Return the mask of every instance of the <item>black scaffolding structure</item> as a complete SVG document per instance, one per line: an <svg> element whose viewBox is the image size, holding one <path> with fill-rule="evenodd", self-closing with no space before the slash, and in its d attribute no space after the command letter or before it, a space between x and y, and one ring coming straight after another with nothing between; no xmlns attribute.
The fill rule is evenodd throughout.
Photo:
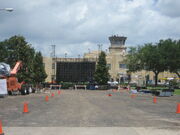
<svg viewBox="0 0 180 135"><path fill-rule="evenodd" d="M95 71L96 62L88 61L71 62L65 61L60 61L62 62L57 62L56 67L57 65L56 70L56 81L59 82L63 81L64 82L88 82L92 80L93 79L93 75Z"/></svg>

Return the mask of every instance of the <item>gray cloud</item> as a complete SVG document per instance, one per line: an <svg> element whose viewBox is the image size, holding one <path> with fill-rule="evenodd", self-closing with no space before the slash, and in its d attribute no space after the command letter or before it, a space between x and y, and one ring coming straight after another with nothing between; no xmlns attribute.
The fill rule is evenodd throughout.
<svg viewBox="0 0 180 135"><path fill-rule="evenodd" d="M178 0L158 0L156 7L157 9L158 10L164 15L171 17L180 17L180 1Z"/></svg>
<svg viewBox="0 0 180 135"><path fill-rule="evenodd" d="M14 1L8 0L1 0L0 4L2 8L5 7L12 7L16 10L10 13L6 12L0 12L0 41L16 34L22 35L26 37L27 41L31 43L35 48L42 51L45 56L50 55L50 44L56 44L57 48L56 52L58 56L64 56L65 51L69 57L76 57L80 54L83 55L83 53L88 51L88 47L91 50L97 50L97 44L103 44L104 49L109 47L108 35L116 34L123 35L128 37L127 42L129 46L141 44L148 42L156 42L162 38L179 38L180 34L180 29L178 26L180 22L178 0L128 0L101 0L97 1L93 0L43 0L18 0Z"/></svg>

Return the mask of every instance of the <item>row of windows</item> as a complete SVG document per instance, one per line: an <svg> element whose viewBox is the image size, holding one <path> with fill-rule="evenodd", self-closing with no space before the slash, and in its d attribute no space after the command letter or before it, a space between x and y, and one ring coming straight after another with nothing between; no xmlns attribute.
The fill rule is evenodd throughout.
<svg viewBox="0 0 180 135"><path fill-rule="evenodd" d="M124 69L126 69L127 68L126 64L119 64L119 68ZM110 71L111 69L111 64L107 64L107 66L109 69Z"/></svg>

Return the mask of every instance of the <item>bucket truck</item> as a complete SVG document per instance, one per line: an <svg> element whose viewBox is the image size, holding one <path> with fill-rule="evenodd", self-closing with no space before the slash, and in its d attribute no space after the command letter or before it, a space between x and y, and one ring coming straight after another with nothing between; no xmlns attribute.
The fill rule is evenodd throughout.
<svg viewBox="0 0 180 135"><path fill-rule="evenodd" d="M22 89L22 84L24 84L24 82L19 83L17 77L16 78L17 73L20 69L22 66L22 62L20 61L19 60L11 71L9 69L9 65L8 65L4 63L0 63L1 68L0 69L0 77L7 80L7 88L8 92L10 95L14 94L18 92L21 92L22 95L24 92Z"/></svg>

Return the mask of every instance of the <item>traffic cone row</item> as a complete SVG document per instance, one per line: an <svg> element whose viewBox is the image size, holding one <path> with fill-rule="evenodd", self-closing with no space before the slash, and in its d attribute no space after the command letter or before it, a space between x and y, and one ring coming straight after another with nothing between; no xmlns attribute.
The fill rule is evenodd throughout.
<svg viewBox="0 0 180 135"><path fill-rule="evenodd" d="M26 102L24 102L23 113L28 113L29 111L28 107L28 103ZM45 101L48 102L49 100L49 96L45 96ZM60 96L61 91L59 89L58 93ZM54 93L53 94L52 92L51 97L54 97ZM1 127L0 129L0 135L1 135Z"/></svg>
<svg viewBox="0 0 180 135"><path fill-rule="evenodd" d="M178 114L180 114L180 103L177 103L177 107L176 112ZM157 99L155 95L153 98L153 103L156 104L157 103ZM135 94L131 94L131 98L135 98L137 96ZM113 96L110 94L108 94L108 96Z"/></svg>
<svg viewBox="0 0 180 135"><path fill-rule="evenodd" d="M177 103L177 108L176 113L179 114L180 114L180 103Z"/></svg>
<svg viewBox="0 0 180 135"><path fill-rule="evenodd" d="M23 113L28 113L29 111L28 107L28 103L26 102L24 102L23 111ZM2 127L2 122L0 120L0 135L4 135ZM49 96L46 96L45 99L46 102L48 102L49 98ZM59 89L58 94L59 96L61 92L61 91ZM52 92L51 97L54 97L54 93L53 94Z"/></svg>
<svg viewBox="0 0 180 135"><path fill-rule="evenodd" d="M2 122L0 120L0 135L4 135L2 127Z"/></svg>
<svg viewBox="0 0 180 135"><path fill-rule="evenodd" d="M135 98L137 96L135 94L131 94L131 98Z"/></svg>
<svg viewBox="0 0 180 135"><path fill-rule="evenodd" d="M56 95L53 93L52 92L51 97L54 97ZM61 93L60 89L59 91L58 89L58 95L62 94Z"/></svg>
<svg viewBox="0 0 180 135"><path fill-rule="evenodd" d="M109 93L108 96L112 96L113 95Z"/></svg>

